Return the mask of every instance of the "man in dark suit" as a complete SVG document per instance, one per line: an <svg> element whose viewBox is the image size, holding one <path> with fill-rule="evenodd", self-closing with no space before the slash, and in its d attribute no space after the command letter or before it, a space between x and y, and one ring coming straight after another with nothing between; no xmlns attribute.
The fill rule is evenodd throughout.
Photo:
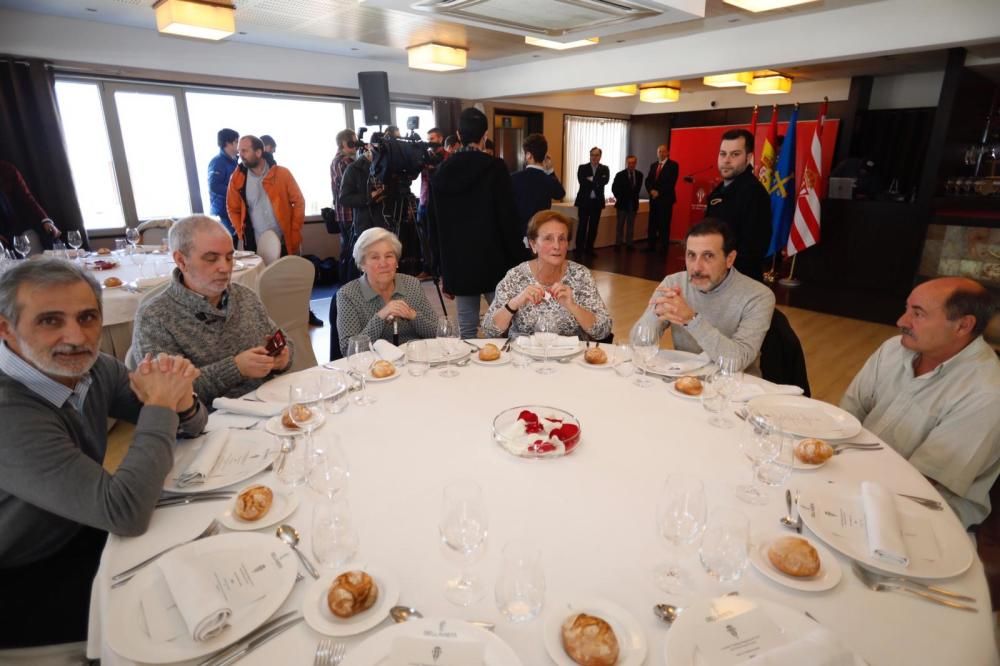
<svg viewBox="0 0 1000 666"><path fill-rule="evenodd" d="M623 245L623 231L625 232L624 241L628 249L633 248L634 223L639 205L639 197L643 184L643 174L636 169L638 158L634 155L629 155L626 159L626 168L616 174L612 186L612 193L616 200L615 206L617 215L616 236L616 250Z"/></svg>
<svg viewBox="0 0 1000 666"><path fill-rule="evenodd" d="M656 249L658 237L660 248L665 252L670 239L670 228L673 206L676 200L675 187L678 176L678 163L669 159L669 150L667 144L661 144L657 149L658 160L651 164L647 177L646 186L650 199L648 242L647 252Z"/></svg>
<svg viewBox="0 0 1000 666"><path fill-rule="evenodd" d="M561 200L565 195L565 191L551 166L551 161L547 154L547 139L541 134L536 133L528 135L522 146L525 153L526 168L511 175L514 198L518 213L519 231L520 236L525 238L528 223L533 215L540 211L551 209L552 200ZM525 257L530 257L530 250L525 246Z"/></svg>
<svg viewBox="0 0 1000 666"><path fill-rule="evenodd" d="M606 165L600 164L602 153L601 148L593 147L590 151L590 161L578 167L577 176L579 188L574 204L578 209L578 224L576 236L576 250L578 257L585 253L594 254L594 247L601 213L605 205L605 187L610 181L610 170Z"/></svg>

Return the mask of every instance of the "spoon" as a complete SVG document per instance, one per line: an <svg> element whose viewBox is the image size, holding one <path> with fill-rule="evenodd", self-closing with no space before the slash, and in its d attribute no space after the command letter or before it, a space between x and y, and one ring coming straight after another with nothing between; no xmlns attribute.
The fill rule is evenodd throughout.
<svg viewBox="0 0 1000 666"><path fill-rule="evenodd" d="M656 604L653 609L654 614L661 620L670 626L674 622L682 611L682 609L670 604Z"/></svg>
<svg viewBox="0 0 1000 666"><path fill-rule="evenodd" d="M423 614L418 610L412 607L397 605L390 609L389 614L395 623L401 623L413 619L419 619L423 618ZM466 620L470 624L491 631L495 630L495 624L486 622Z"/></svg>
<svg viewBox="0 0 1000 666"><path fill-rule="evenodd" d="M792 495L790 489L786 489L785 497L787 508L787 514L779 519L782 525L791 529L798 529L799 523L798 521L792 518Z"/></svg>
<svg viewBox="0 0 1000 666"><path fill-rule="evenodd" d="M276 536L285 543L291 547L298 557L309 574L315 579L319 579L319 575L315 568L303 554L299 550L297 546L300 540L299 534L292 525L282 524L276 529Z"/></svg>

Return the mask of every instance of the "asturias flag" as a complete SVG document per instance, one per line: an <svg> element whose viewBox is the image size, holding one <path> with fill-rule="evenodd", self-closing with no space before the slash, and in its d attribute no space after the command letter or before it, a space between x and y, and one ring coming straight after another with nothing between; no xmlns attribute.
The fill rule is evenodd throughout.
<svg viewBox="0 0 1000 666"><path fill-rule="evenodd" d="M772 180L777 154L776 148L777 142L777 105L773 105L771 119L766 136L762 145L760 157L760 164L756 166L756 174L758 178L767 191L770 192L772 188Z"/></svg>
<svg viewBox="0 0 1000 666"><path fill-rule="evenodd" d="M795 206L797 192L795 185L796 130L798 111L797 106L793 113L786 132L769 191L771 195L772 231L771 240L767 256L772 256L786 246Z"/></svg>

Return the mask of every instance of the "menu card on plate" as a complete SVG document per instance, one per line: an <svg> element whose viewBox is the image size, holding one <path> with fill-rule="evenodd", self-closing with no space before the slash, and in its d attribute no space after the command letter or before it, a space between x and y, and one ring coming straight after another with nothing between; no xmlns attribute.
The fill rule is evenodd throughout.
<svg viewBox="0 0 1000 666"><path fill-rule="evenodd" d="M485 647L483 643L473 640L460 638L457 632L447 629L447 622L439 622L437 629L428 629L423 631L420 636L402 636L394 639L390 653L389 666L482 666L484 662Z"/></svg>
<svg viewBox="0 0 1000 666"><path fill-rule="evenodd" d="M220 430L208 433L202 437L206 440L187 467L183 467L184 461L177 462L174 469L186 469L176 479L177 487L183 487L218 479L245 477L263 467L263 461L277 453L270 435L249 431ZM190 473L194 468L198 468L198 475L193 481ZM206 456L205 452L210 446L213 450Z"/></svg>
<svg viewBox="0 0 1000 666"><path fill-rule="evenodd" d="M698 653L704 663L713 666L734 666L781 645L783 641L782 630L760 608L755 607L743 612L733 614L725 613L706 617L704 623L698 625L695 642Z"/></svg>

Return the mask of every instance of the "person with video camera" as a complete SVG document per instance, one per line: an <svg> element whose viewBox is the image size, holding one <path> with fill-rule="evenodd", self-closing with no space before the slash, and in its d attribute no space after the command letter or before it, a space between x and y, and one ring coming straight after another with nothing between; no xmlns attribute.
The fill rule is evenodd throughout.
<svg viewBox="0 0 1000 666"><path fill-rule="evenodd" d="M485 140L488 124L485 114L474 108L467 108L460 114L458 134L463 146L438 166L432 178L428 207L430 243L434 257L435 274L440 275L444 292L456 301L461 338L476 338L479 323L481 297L492 303L495 288L510 268L519 263L524 253L510 176L503 162L480 151L479 145Z"/></svg>
<svg viewBox="0 0 1000 666"><path fill-rule="evenodd" d="M372 153L370 144L358 143L357 159L349 164L343 174L338 202L339 206L352 208L351 226L347 242L341 249L341 256L351 257L355 241L364 231L377 225L371 208L382 201L385 195L384 186L380 184L376 186L370 177ZM362 274L352 259L344 274L340 276L343 284L358 277Z"/></svg>

